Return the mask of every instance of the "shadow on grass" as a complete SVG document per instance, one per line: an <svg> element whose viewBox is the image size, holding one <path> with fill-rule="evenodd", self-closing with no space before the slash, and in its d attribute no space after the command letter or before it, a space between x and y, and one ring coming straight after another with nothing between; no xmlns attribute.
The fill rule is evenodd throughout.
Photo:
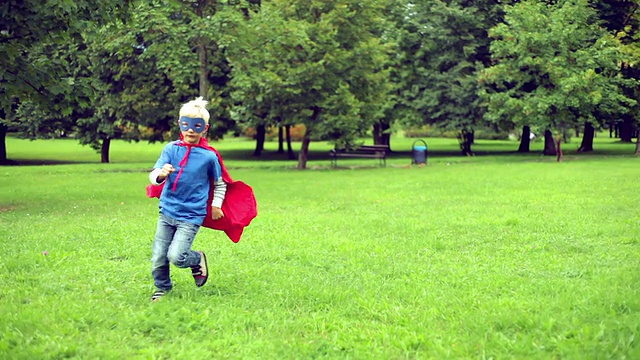
<svg viewBox="0 0 640 360"><path fill-rule="evenodd" d="M223 160L244 161L250 160L257 161L285 161L298 162L297 156L295 159L288 159L287 154L280 154L270 151L265 151L259 156L253 156L253 151L235 150L226 150L222 152ZM500 156L511 157L515 156L522 157L535 157L542 156L542 150L533 150L529 152L519 152L510 148L501 150L492 145L490 149L485 150L480 147L472 152L474 156ZM574 149L563 149L563 155L593 156L614 155L621 156L634 154L626 149L596 149L590 152L578 152ZM429 158L447 158L452 157L467 158L458 150L430 150L427 154ZM332 160L328 152L319 150L313 151L310 150L308 154L308 160L313 161ZM411 151L393 151L388 155L388 159L411 159L413 155Z"/></svg>
<svg viewBox="0 0 640 360"><path fill-rule="evenodd" d="M226 162L235 161L284 162L295 164L298 160L298 151L294 152L296 158L290 159L287 153L279 153L275 151L263 151L260 156L253 156L253 149L231 149L220 152ZM534 149L528 152L518 152L513 144L492 143L482 144L473 145L472 149L474 157L491 156L518 157L527 158L543 156L541 149ZM589 158L595 156L630 156L634 155L633 151L629 151L628 143L617 142L608 144L602 148L596 148L589 152L577 152L578 144L563 144L563 156L585 157ZM93 164L99 164L99 161L82 161L51 159L10 159L0 165L1 166L27 166L50 165ZM458 158L463 159L468 157L462 155L460 150L450 148L448 149L429 149L427 155L429 159L438 158ZM328 150L309 150L308 161L332 161ZM411 160L413 156L412 151L398 151L392 150L387 159L404 159ZM119 161L114 163L122 164L133 163L136 161ZM618 149L618 145L626 147ZM554 157L554 154L547 157Z"/></svg>
<svg viewBox="0 0 640 360"><path fill-rule="evenodd" d="M61 165L78 164L82 164L97 163L95 162L83 161L63 160L41 159L20 159L16 160L10 159L5 162L1 162L0 166L27 166L50 165Z"/></svg>

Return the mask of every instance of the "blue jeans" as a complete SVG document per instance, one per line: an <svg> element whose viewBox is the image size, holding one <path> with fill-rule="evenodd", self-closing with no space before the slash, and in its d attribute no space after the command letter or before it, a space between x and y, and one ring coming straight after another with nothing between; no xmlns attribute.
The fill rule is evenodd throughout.
<svg viewBox="0 0 640 360"><path fill-rule="evenodd" d="M155 285L158 289L167 291L172 289L172 285L170 275L170 263L179 268L185 268L197 265L201 262L201 254L190 249L200 226L184 221L179 221L160 213L157 225L157 228L152 248L152 273Z"/></svg>

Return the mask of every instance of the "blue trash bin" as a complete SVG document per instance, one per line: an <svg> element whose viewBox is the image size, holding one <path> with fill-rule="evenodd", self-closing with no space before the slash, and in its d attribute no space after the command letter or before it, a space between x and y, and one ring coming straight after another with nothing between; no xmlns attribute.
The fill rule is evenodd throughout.
<svg viewBox="0 0 640 360"><path fill-rule="evenodd" d="M427 162L427 153L428 147L425 141L421 139L415 141L414 142L412 146L412 164L426 164ZM420 146L419 143L423 143Z"/></svg>

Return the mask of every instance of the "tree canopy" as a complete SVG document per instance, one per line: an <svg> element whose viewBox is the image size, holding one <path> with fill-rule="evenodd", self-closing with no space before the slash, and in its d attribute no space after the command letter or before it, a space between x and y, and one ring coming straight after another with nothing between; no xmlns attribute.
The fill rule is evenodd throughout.
<svg viewBox="0 0 640 360"><path fill-rule="evenodd" d="M393 124L403 127L429 125L460 132L463 153L470 154L475 129L488 127L510 131L520 128L551 131L568 136L578 127L621 126L623 138L627 142L638 127L639 25L638 3L618 0L584 0L496 2L492 0L442 0L427 2L376 0L259 0L243 1L194 0L40 1L9 1L0 4L0 135L0 163L7 160L4 137L9 130L29 138L71 135L100 151L106 163L111 139L162 141L175 128L175 115L181 103L200 95L210 100L212 119L209 137L220 138L233 130L300 124L306 128L297 166L305 169L310 141L328 141L339 147L355 146L362 136L373 136L375 142L388 143L388 134Z"/></svg>
<svg viewBox="0 0 640 360"><path fill-rule="evenodd" d="M489 33L493 40L491 44L492 65L482 72L479 80L483 87L481 93L487 102L486 118L495 123L511 127L530 126L544 131L548 129L563 133L579 127L583 122L602 124L603 114L620 115L637 102L624 94L623 87L628 81L621 76L620 65L623 59L620 42L602 27L595 11L584 0L571 0L550 5L542 2L527 0L505 8L505 22L493 27Z"/></svg>
<svg viewBox="0 0 640 360"><path fill-rule="evenodd" d="M287 118L307 126L297 167L305 169L308 146L312 138L348 142L382 116L382 111L388 91L388 76L385 67L388 58L386 46L374 34L385 18L379 1L368 0L364 1L344 0L329 2L317 0L263 2L260 11L241 26L235 43L230 44L229 57L232 68L234 95L237 104L237 114L256 123L263 122L274 124L277 119Z"/></svg>
<svg viewBox="0 0 640 360"><path fill-rule="evenodd" d="M51 56L56 55L68 54L75 44L81 43L85 29L110 23L116 19L125 20L128 8L128 0L100 1L89 0L71 1L48 0L44 1L27 0L23 1L9 0L0 3L0 13L2 17L0 24L0 163L7 162L5 139L8 127L15 118L15 113L20 103L30 103L34 107L47 114L60 114L59 118L70 115L78 102L82 103L86 92L87 83L77 83L76 79L70 71L70 63L77 61L64 56ZM65 125L48 124L49 126L65 128Z"/></svg>

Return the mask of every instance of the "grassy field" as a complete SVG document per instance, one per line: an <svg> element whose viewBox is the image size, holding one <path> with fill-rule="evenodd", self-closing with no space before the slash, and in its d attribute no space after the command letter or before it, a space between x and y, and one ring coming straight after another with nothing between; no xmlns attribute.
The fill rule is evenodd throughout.
<svg viewBox="0 0 640 360"><path fill-rule="evenodd" d="M477 140L472 149L477 156L471 157L461 157L457 139L425 139L428 144L428 162L433 163L487 162L556 161L554 156L541 157L543 143L540 138L531 143L531 152L527 154L516 153L519 143L515 141L499 141ZM86 146L79 146L77 140L71 139L43 140L28 141L9 137L7 141L8 158L24 165L81 164L100 163L100 155L94 150ZM288 160L286 154L276 154L277 142L267 142L262 156L258 158L252 156L255 144L241 138L232 138L219 142L210 143L222 152L225 159L232 167L288 169L296 167L297 161ZM113 141L110 153L111 167L119 167L131 165L138 168L152 166L164 144L160 143L150 144L146 142L132 143ZM580 143L579 139L574 139L571 143L562 145L566 161L595 158L629 156L635 151L635 144L621 143L615 139L610 139L605 132L594 140L594 151L590 153L576 153ZM412 157L411 148L416 139L394 136L391 141L391 148L393 152L388 160L390 166L410 166ZM328 151L333 147L325 142L311 142L308 167L317 169L331 167ZM376 160L348 159L340 159L340 165L362 167L376 167ZM300 149L299 143L294 143L293 147L296 152ZM368 138L367 143L372 143Z"/></svg>
<svg viewBox="0 0 640 360"><path fill-rule="evenodd" d="M0 359L406 359L480 358L573 359L640 359L640 170L640 159L630 156L634 146L601 138L593 155L575 155L576 144L567 145L564 163L537 153L516 155L517 142L477 142L478 157L458 157L456 140L428 140L433 153L427 167L409 167L411 139L398 139L394 143L397 151L385 169L366 159L347 161L338 169L331 169L325 155L330 145L315 143L309 171L291 170L295 164L274 153L275 144L268 144L264 162L251 158L252 143L232 139L217 143L233 176L254 186L260 213L236 245L214 230L202 229L194 245L208 254L211 276L204 288L196 288L188 271L172 268L175 290L156 304L148 301L153 289L149 260L157 216L157 200L144 197L147 174L163 145L114 143L110 164L100 164L97 153L70 140L40 141L8 140L9 157L22 163L58 165L0 167Z"/></svg>

